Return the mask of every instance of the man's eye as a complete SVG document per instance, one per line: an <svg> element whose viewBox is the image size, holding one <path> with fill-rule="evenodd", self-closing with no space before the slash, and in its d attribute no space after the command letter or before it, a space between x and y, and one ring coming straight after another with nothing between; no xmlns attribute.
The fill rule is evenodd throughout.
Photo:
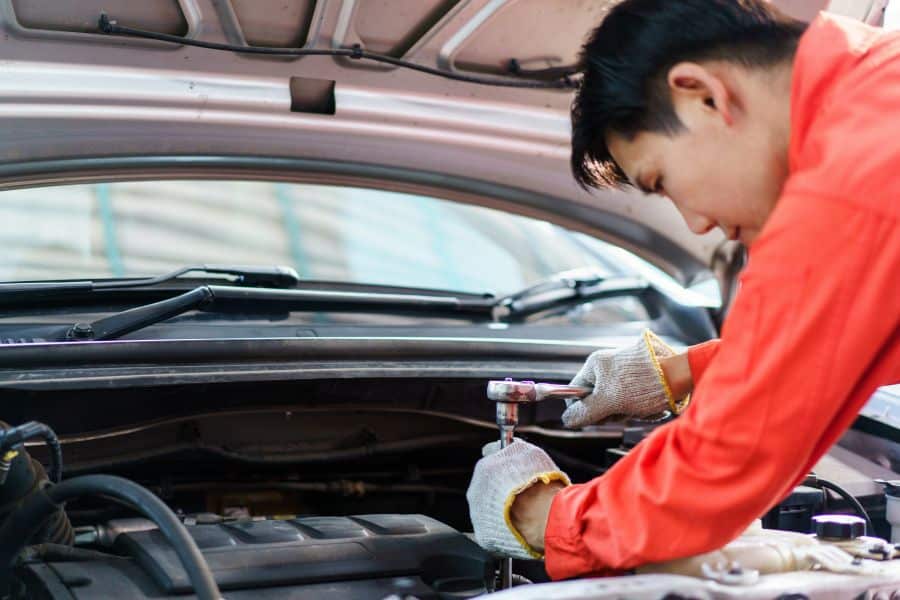
<svg viewBox="0 0 900 600"><path fill-rule="evenodd" d="M665 195L664 194L665 189L663 185L663 179L660 177L655 180L651 189L653 193L661 195Z"/></svg>

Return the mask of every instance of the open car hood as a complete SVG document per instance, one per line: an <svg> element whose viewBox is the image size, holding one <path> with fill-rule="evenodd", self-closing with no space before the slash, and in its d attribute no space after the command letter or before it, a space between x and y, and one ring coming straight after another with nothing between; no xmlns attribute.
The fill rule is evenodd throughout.
<svg viewBox="0 0 900 600"><path fill-rule="evenodd" d="M423 190L455 200L481 204L538 217L618 243L662 268L686 285L712 270L727 275L738 252L719 232L695 237L671 205L620 191L585 192L575 185L569 171L569 108L573 91L511 88L460 82L376 63L327 56L297 57L247 55L158 41L107 35L97 28L101 10L121 25L211 42L271 47L363 49L458 73L507 78L510 58L526 70L573 64L582 39L612 3L602 0L142 0L9 0L0 4L4 40L0 53L0 188L82 181L156 177L265 177L333 183L350 182L403 191ZM787 9L808 18L825 3L812 0L784 0Z"/></svg>

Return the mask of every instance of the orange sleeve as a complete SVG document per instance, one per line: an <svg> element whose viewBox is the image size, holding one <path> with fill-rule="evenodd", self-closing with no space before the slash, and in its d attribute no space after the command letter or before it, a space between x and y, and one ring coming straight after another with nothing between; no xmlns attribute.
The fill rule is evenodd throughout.
<svg viewBox="0 0 900 600"><path fill-rule="evenodd" d="M720 340L714 339L688 348L688 360L693 381L695 386L700 381L707 368L718 353Z"/></svg>
<svg viewBox="0 0 900 600"><path fill-rule="evenodd" d="M679 419L658 429L601 477L584 484L573 485L558 493L553 501L545 535L547 572L555 579L604 574L711 551L731 541L792 489L852 422L877 385L900 380L900 226L896 217L834 198L786 192L753 248L741 287L725 326L716 356L695 389L692 404Z"/></svg>

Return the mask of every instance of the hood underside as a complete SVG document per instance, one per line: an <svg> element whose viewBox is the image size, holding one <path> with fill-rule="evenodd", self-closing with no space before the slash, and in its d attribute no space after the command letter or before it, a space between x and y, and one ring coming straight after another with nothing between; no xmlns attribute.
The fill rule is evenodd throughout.
<svg viewBox="0 0 900 600"><path fill-rule="evenodd" d="M0 188L94 180L216 176L263 177L338 183L352 181L386 189L421 189L456 200L487 205L542 218L619 243L687 283L733 252L720 233L693 236L671 205L620 191L584 192L574 184L568 168L570 90L524 89L459 82L377 63L327 56L292 57L248 55L166 42L106 35L97 28L101 13L124 26L203 41L255 47L348 48L358 44L362 49L456 73L509 79L510 58L527 70L572 65L585 35L613 3L605 0L144 0L82 0L61 3L54 0L10 0L0 4L4 40L0 54ZM799 16L810 16L823 2L786 0L786 7Z"/></svg>

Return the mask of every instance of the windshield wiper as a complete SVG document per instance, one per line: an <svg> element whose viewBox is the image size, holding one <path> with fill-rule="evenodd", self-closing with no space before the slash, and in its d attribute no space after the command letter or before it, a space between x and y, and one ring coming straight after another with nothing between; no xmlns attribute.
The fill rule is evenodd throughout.
<svg viewBox="0 0 900 600"><path fill-rule="evenodd" d="M171 281L189 273L196 272L208 274L230 275L236 278L231 284L252 287L283 288L292 288L297 286L302 280L294 268L286 266L226 265L203 264L184 267L163 275L141 279L106 281L94 283L94 289L120 289L134 287L148 287Z"/></svg>
<svg viewBox="0 0 900 600"><path fill-rule="evenodd" d="M0 300L18 301L44 298L50 296L101 290L112 290L154 286L173 281L189 273L197 272L212 275L228 275L234 277L228 284L252 287L285 288L295 288L302 280L293 268L285 266L201 265L190 265L165 274L148 278L133 278L98 281L89 280L0 283Z"/></svg>
<svg viewBox="0 0 900 600"><path fill-rule="evenodd" d="M645 279L637 277L610 277L596 270L587 268L562 272L513 294L497 299L492 306L492 316L495 321L500 321L523 317L540 312L559 305L611 296L642 293L651 286Z"/></svg>
<svg viewBox="0 0 900 600"><path fill-rule="evenodd" d="M356 310L394 312L403 311L487 316L491 314L494 299L485 297L465 299L451 296L305 290L286 290L229 286L205 285L161 301L126 310L89 323L83 322L59 329L44 338L48 341L92 341L111 340L190 311L199 309L210 310L245 309L257 311L264 309L281 311L322 309L331 311Z"/></svg>

